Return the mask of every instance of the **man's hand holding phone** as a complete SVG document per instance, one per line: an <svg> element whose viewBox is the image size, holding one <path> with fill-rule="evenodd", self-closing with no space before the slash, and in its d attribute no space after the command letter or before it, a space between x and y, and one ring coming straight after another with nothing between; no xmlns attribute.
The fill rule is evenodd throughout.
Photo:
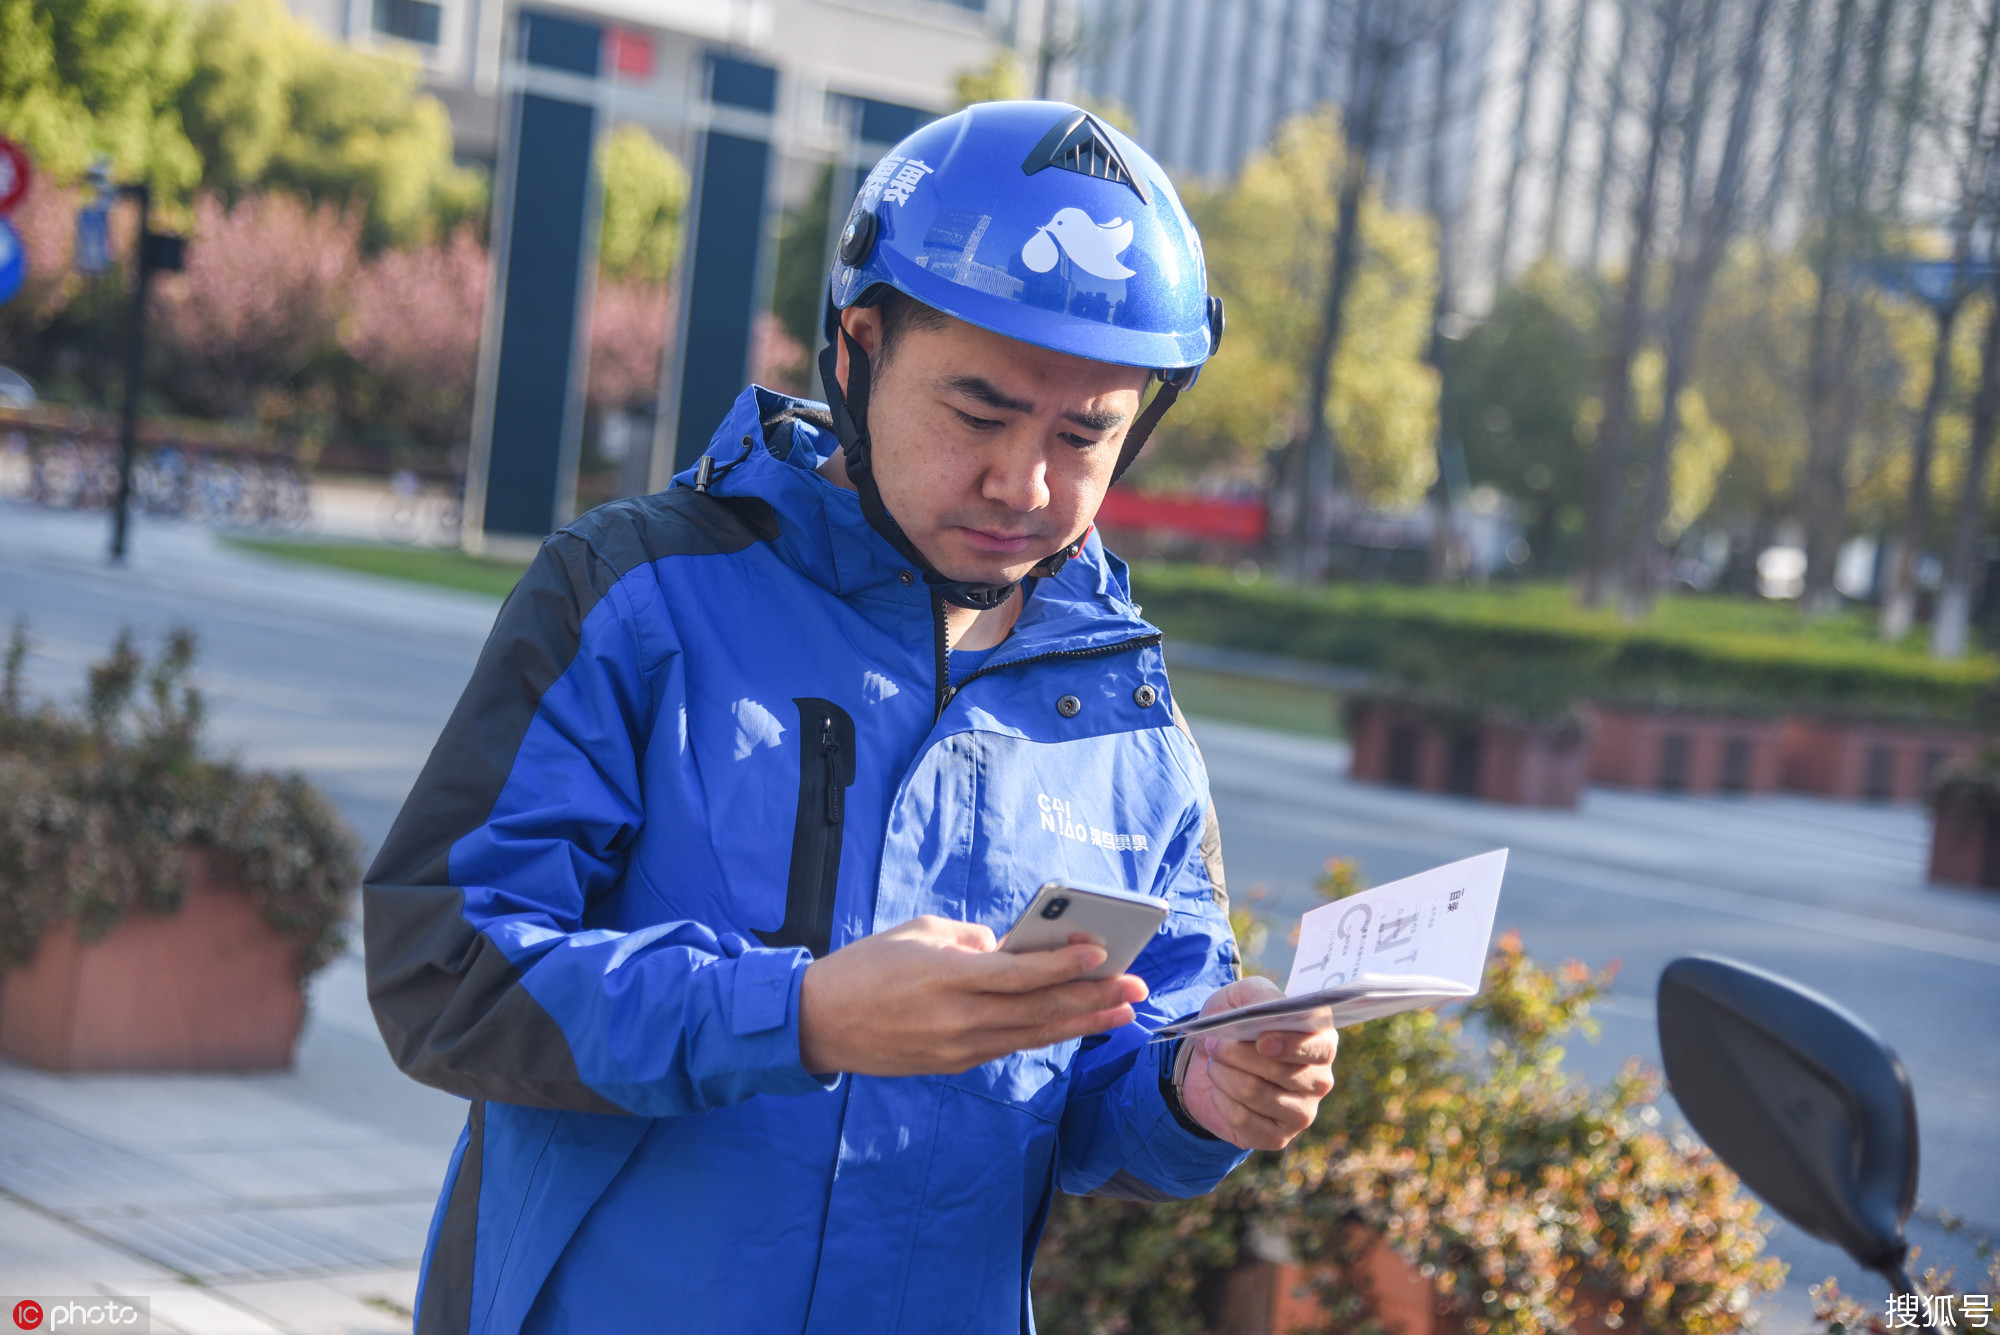
<svg viewBox="0 0 2000 1335"><path fill-rule="evenodd" d="M1337 1048L1337 1033L1331 1028L1314 1032L1267 1031L1250 1042L1217 1035L1199 1035L1182 1040L1192 1048L1179 1089L1186 1112L1214 1134L1244 1149L1281 1150L1313 1123L1320 1102L1333 1088L1332 1064ZM1236 980L1213 994L1203 1008L1203 1015L1274 999L1284 995L1274 982L1259 976Z"/></svg>
<svg viewBox="0 0 2000 1335"><path fill-rule="evenodd" d="M1147 984L1130 973L1096 981L1082 977L1106 962L1106 948L1087 940L1025 954L1003 952L988 927L926 915L857 941L814 961L806 970L800 998L800 1056L808 1071L880 1075L955 1074L1006 1055L1109 1030L1133 1022L1133 1006L1148 996Z"/></svg>

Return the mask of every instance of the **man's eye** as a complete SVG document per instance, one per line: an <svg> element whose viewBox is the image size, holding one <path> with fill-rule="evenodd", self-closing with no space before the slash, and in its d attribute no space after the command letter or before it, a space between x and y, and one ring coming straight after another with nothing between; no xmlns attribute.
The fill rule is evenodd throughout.
<svg viewBox="0 0 2000 1335"><path fill-rule="evenodd" d="M953 410L965 425L973 430L982 432L1000 429L1004 426L1003 422L993 419L987 419L978 417L955 408Z"/></svg>
<svg viewBox="0 0 2000 1335"><path fill-rule="evenodd" d="M1087 449L1102 443L1100 439L1080 436L1073 433L1061 433L1061 438L1079 450Z"/></svg>

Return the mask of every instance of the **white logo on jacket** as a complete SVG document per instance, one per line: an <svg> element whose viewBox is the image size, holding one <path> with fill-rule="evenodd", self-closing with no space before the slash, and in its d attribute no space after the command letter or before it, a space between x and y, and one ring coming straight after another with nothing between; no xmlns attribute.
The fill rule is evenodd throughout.
<svg viewBox="0 0 2000 1335"><path fill-rule="evenodd" d="M1057 833L1060 837L1115 851L1146 851L1148 847L1147 835L1101 830L1076 819L1070 802L1043 794L1037 796L1041 828L1045 831Z"/></svg>
<svg viewBox="0 0 2000 1335"><path fill-rule="evenodd" d="M1045 273L1054 268L1059 258L1058 250L1084 271L1102 279L1125 279L1133 276L1135 271L1123 265L1117 257L1133 243L1134 223L1117 217L1108 223L1098 224L1080 208L1066 207L1058 211L1047 225L1040 226L1024 245L1021 258L1034 272Z"/></svg>

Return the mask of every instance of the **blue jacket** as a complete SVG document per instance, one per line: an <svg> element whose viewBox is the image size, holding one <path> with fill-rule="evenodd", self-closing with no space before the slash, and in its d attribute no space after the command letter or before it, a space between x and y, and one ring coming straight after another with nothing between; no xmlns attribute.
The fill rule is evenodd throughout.
<svg viewBox="0 0 2000 1335"><path fill-rule="evenodd" d="M1059 877L1143 891L1168 901L1171 916L1134 967L1153 989L1140 1018L1154 1024L1189 1013L1237 972L1203 762L1174 709L1156 632L1132 605L1124 567L1094 540L1055 577L1035 582L1013 634L976 675L951 680L933 595L862 518L857 498L813 472L834 444L815 407L755 389L742 395L709 450L727 468L706 494L687 486L597 509L551 537L506 603L467 688L365 882L365 929L370 1000L393 1057L412 1077L473 1100L425 1248L417 1332L1007 1332L1032 1330L1028 1270L1054 1190L1160 1200L1208 1191L1243 1155L1179 1123L1161 1096L1162 1054L1139 1025L929 1078L828 1077L802 1069L797 1030L800 980L812 957L925 913L1007 928L1042 881Z"/></svg>

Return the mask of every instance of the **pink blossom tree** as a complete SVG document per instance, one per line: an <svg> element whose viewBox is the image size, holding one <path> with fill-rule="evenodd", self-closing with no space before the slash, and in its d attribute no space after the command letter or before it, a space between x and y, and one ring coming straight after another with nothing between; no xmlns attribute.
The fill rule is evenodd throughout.
<svg viewBox="0 0 2000 1335"><path fill-rule="evenodd" d="M381 252L365 264L354 278L350 315L342 327L341 346L366 374L349 407L350 414L397 421L426 443L447 448L464 444L469 431L489 255L468 226L441 243Z"/></svg>
<svg viewBox="0 0 2000 1335"><path fill-rule="evenodd" d="M586 403L593 412L651 406L657 395L662 358L677 319L677 304L668 285L636 279L599 278L592 310Z"/></svg>
<svg viewBox="0 0 2000 1335"><path fill-rule="evenodd" d="M157 324L167 369L163 385L173 399L191 412L239 418L254 413L264 392L284 385L332 346L358 266L359 217L324 206L313 208L290 194L273 192L245 197L228 209L211 194L196 198L184 273L162 275L156 290Z"/></svg>

